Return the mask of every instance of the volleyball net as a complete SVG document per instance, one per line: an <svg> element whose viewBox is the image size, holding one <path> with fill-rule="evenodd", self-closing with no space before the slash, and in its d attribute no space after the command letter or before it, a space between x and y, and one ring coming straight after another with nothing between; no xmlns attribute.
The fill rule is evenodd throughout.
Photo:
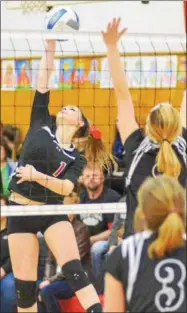
<svg viewBox="0 0 187 313"><path fill-rule="evenodd" d="M92 123L101 130L106 147L111 150L115 143L116 129L117 106L106 54L106 49L100 32L56 33L38 30L27 30L1 29L1 122L5 125L13 125L21 130L21 141L23 142L28 129L33 99L36 88L40 61L45 52L47 39L53 39L57 40L56 54L54 64L54 70L50 79L49 86L51 90L50 113L55 116L62 106L73 104L77 105ZM169 102L179 109L186 84L186 35L140 34L127 34L118 42L121 56L135 108L136 118L140 127L144 127L149 112L156 103L163 102ZM111 213L124 213L124 205L118 204L96 204L98 205L48 206L2 207L1 214L6 216L17 215L40 215L80 213ZM46 1L22 1L23 5L34 5L30 10L27 6L26 11L41 10L46 11ZM123 168L113 179L117 179L123 175ZM36 8L39 3L44 7ZM16 5L17 1L8 1ZM124 123L128 117L124 117Z"/></svg>
<svg viewBox="0 0 187 313"><path fill-rule="evenodd" d="M103 203L87 204L55 205L31 205L23 206L19 205L19 206L14 205L6 206L5 205L1 206L1 216L9 217L12 216L36 216L59 215L68 215L87 214L91 215L96 214L114 214L114 213L126 215L126 203L124 202L121 202L117 203Z"/></svg>
<svg viewBox="0 0 187 313"><path fill-rule="evenodd" d="M54 63L54 69L49 84L51 90L50 113L55 116L62 106L72 104L79 106L83 112L93 124L101 130L106 146L111 149L115 136L117 109L115 97L106 54L106 49L100 33L93 33L79 32L75 34L69 33L60 34L38 31L26 31L2 30L1 37L2 42L1 49L1 117L3 124L11 124L21 128L23 139L28 129L33 98L36 87L41 56L45 53L46 39L57 39L56 57ZM135 108L136 118L141 127L144 126L148 113L155 104L162 101L171 103L179 109L186 82L186 37L179 35L171 36L126 34L119 44L121 56Z"/></svg>

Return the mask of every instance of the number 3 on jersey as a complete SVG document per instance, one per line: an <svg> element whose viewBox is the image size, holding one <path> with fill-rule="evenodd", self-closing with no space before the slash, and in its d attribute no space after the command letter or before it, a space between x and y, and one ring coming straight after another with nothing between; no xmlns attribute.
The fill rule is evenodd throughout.
<svg viewBox="0 0 187 313"><path fill-rule="evenodd" d="M155 269L155 277L158 282L162 285L162 289L158 292L155 297L155 304L160 312L174 312L178 310L182 305L185 300L185 285L184 287L186 276L186 269L184 265L181 261L174 259L167 259L158 263Z"/></svg>

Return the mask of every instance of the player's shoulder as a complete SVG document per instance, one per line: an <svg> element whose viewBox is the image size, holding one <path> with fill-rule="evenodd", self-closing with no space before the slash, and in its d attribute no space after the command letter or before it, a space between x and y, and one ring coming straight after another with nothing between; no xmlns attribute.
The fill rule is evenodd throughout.
<svg viewBox="0 0 187 313"><path fill-rule="evenodd" d="M187 143L187 128L183 127L182 136L185 140Z"/></svg>
<svg viewBox="0 0 187 313"><path fill-rule="evenodd" d="M124 144L124 150L127 154L129 152L131 153L136 150L141 143L145 138L145 135L143 129L139 128L138 129L131 133L126 140Z"/></svg>
<svg viewBox="0 0 187 313"><path fill-rule="evenodd" d="M152 237L153 233L152 231L147 230L145 231L139 232L132 235L123 240L121 244L121 248L122 256L125 257L128 255L129 251L130 250L134 249L134 250L138 249L136 248L141 245L143 248L143 244L144 246L148 240Z"/></svg>
<svg viewBox="0 0 187 313"><path fill-rule="evenodd" d="M49 137L55 140L55 137L56 139L54 132L53 134L51 127L49 125L45 125L43 126L39 129L37 130L43 133L41 134L45 134L44 135Z"/></svg>

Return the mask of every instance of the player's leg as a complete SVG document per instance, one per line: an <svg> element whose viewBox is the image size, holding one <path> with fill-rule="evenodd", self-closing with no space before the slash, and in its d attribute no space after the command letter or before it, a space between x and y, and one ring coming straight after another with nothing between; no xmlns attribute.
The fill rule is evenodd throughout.
<svg viewBox="0 0 187 313"><path fill-rule="evenodd" d="M77 296L82 306L89 312L101 312L101 307L99 299L97 294L94 288L90 283L89 279L87 275L84 271L81 265L78 249L74 232L72 225L68 221L63 221L52 225L45 231L44 236L47 243L49 247L56 259L58 264L62 265L62 269L65 276L67 280L70 284L73 290Z"/></svg>
<svg viewBox="0 0 187 313"><path fill-rule="evenodd" d="M17 299L18 312L37 312L36 295L36 291L37 271L39 251L39 246L37 238L35 234L25 233L16 233L8 235L10 253L15 280L16 287Z"/></svg>

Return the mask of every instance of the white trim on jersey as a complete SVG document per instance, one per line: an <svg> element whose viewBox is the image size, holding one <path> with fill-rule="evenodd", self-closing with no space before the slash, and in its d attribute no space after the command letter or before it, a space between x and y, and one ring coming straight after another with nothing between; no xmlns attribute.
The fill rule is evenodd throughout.
<svg viewBox="0 0 187 313"><path fill-rule="evenodd" d="M142 255L144 244L144 242L154 233L151 231L142 231L144 232L137 233L124 240L123 241L121 245L121 251L123 259L129 258L128 259L128 271L126 291L127 299L127 301L129 304L132 298L134 287L135 282L136 282L140 266ZM161 262L169 262L173 259L167 259L165 260L161 260ZM183 237L185 241L186 239L186 235L185 233ZM180 261L174 261L176 262L174 263L178 262Z"/></svg>
<svg viewBox="0 0 187 313"><path fill-rule="evenodd" d="M132 296L135 282L136 282L137 277L141 260L144 243L144 241L150 237L152 233L151 231L146 231L139 233L134 234L136 235L131 236L122 242L121 248L122 253L122 257L125 258L128 256L128 281L126 293L128 304L131 300Z"/></svg>
<svg viewBox="0 0 187 313"><path fill-rule="evenodd" d="M48 126L45 126L41 128L43 129L49 133L49 135L53 138L55 138L55 136L51 131L51 130Z"/></svg>
<svg viewBox="0 0 187 313"><path fill-rule="evenodd" d="M60 145L57 141L55 136L51 131L51 130L48 126L45 126L41 128L43 129L49 133L49 135L53 138L53 142L60 148L64 155L65 155L71 159L73 160L77 159L75 157L68 154ZM75 150L74 146L73 148L67 149L66 150L70 152L73 152Z"/></svg>
<svg viewBox="0 0 187 313"><path fill-rule="evenodd" d="M127 187L131 184L132 178L133 175L138 165L144 154L150 151L151 150L159 149L159 145L152 142L148 136L146 136L134 153L135 154L129 169L128 174L126 180L126 187ZM187 146L186 142L184 138L180 136L178 136L176 140L173 144L177 149L177 150L182 157L184 161L184 162L186 166L186 152ZM156 164L155 164L153 168L152 174L154 171Z"/></svg>

